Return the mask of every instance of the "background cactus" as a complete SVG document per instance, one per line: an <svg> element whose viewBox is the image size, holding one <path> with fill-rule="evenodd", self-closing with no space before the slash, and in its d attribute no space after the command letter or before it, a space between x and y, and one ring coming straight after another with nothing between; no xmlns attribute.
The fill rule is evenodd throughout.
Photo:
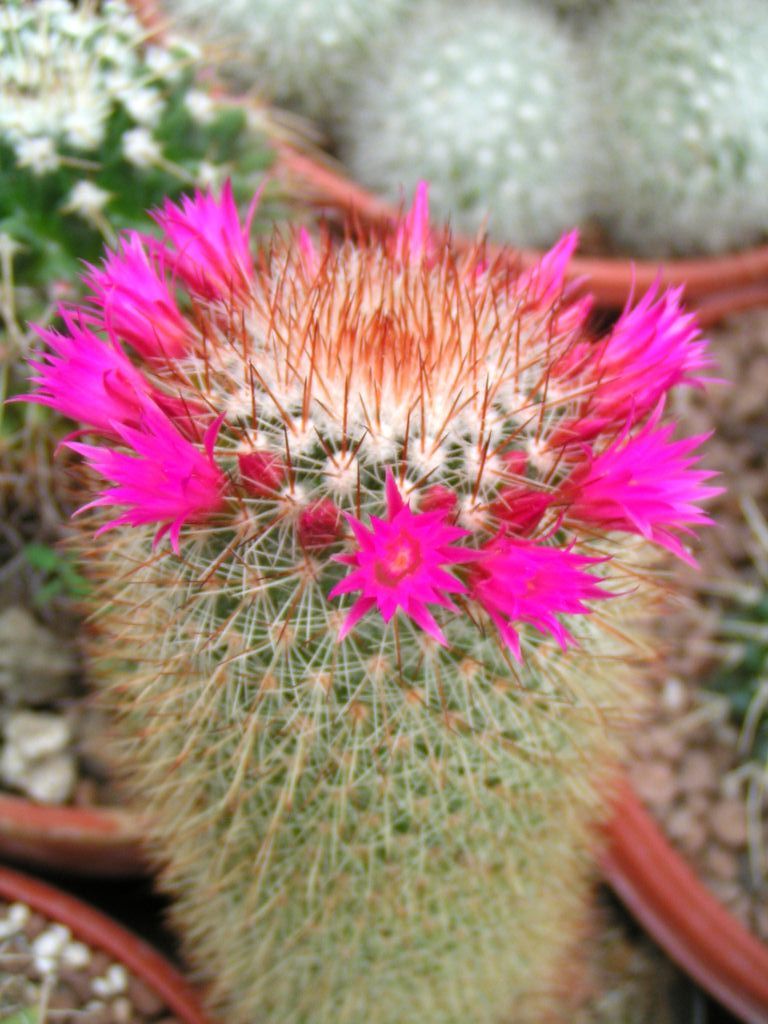
<svg viewBox="0 0 768 1024"><path fill-rule="evenodd" d="M164 6L175 21L186 30L197 34L207 45L216 44L221 53L220 64L240 81L255 84L267 95L325 122L334 121L339 110L349 104L355 81L366 74L368 63L383 47L398 40L407 11L414 6L414 0L319 0L261 0L256 5L249 0L232 0L224 5L214 0L167 0Z"/></svg>
<svg viewBox="0 0 768 1024"><path fill-rule="evenodd" d="M78 540L99 583L92 652L121 721L127 783L154 823L153 840L190 954L213 981L213 999L229 1021L368 1022L372 1024L544 1021L563 1001L563 962L573 963L589 889L589 855L612 764L614 726L632 721L639 706L637 634L657 594L646 552L655 543L689 559L678 534L707 520L696 504L713 491L691 453L701 438L672 441L660 404L670 387L700 383L706 352L676 293L647 297L597 343L585 331L589 302L564 295L564 273L577 239L569 235L534 268L517 279L480 249L458 256L427 228L426 188L421 187L409 216L379 238L313 241L306 232L276 237L255 262L229 193L167 204L155 214L166 241L140 269L127 244L92 275L88 314L64 309L64 332L42 331L50 351L34 367L35 401L77 416L91 437L67 442L93 472L111 482L89 505Z"/></svg>
<svg viewBox="0 0 768 1024"><path fill-rule="evenodd" d="M595 115L600 124L601 144L597 151L595 208L616 240L632 252L653 256L715 251L748 245L763 236L768 228L768 196L764 185L768 171L768 14L761 0L698 0L680 5L659 0L622 0L598 19L587 41L594 67Z"/></svg>
<svg viewBox="0 0 768 1024"><path fill-rule="evenodd" d="M591 117L580 53L566 28L550 10L519 2L478 4L469 15L466 6L454 3L425 4L391 52L385 51L378 69L357 84L357 102L342 127L342 156L356 179L396 201L412 190L421 177L430 181L433 210L457 229L474 235L486 222L491 236L519 245L549 245L567 228L583 221L587 211L588 173L592 146Z"/></svg>

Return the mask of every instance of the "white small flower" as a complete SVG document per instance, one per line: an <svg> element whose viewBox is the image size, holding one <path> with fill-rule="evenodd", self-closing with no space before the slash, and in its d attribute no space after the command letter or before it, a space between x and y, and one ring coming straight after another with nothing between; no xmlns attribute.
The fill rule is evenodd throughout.
<svg viewBox="0 0 768 1024"><path fill-rule="evenodd" d="M191 117L197 122L201 124L207 124L213 119L215 108L214 103L210 95L200 90L190 90L184 98L184 104Z"/></svg>
<svg viewBox="0 0 768 1024"><path fill-rule="evenodd" d="M75 184L70 193L67 202L63 208L67 212L78 213L88 220L101 213L104 207L111 197L110 193L89 181L81 180Z"/></svg>
<svg viewBox="0 0 768 1024"><path fill-rule="evenodd" d="M164 47L153 45L146 47L144 58L147 67L157 78L170 82L176 81L181 73L180 63L170 51Z"/></svg>
<svg viewBox="0 0 768 1024"><path fill-rule="evenodd" d="M101 37L98 41L96 53L102 61L119 66L132 66L135 62L135 54L122 42L110 34Z"/></svg>
<svg viewBox="0 0 768 1024"><path fill-rule="evenodd" d="M18 163L22 167L28 167L37 175L42 175L56 170L60 164L60 159L53 142L49 137L34 137L36 138L22 139L18 140L15 145L15 150Z"/></svg>
<svg viewBox="0 0 768 1024"><path fill-rule="evenodd" d="M156 89L135 87L123 93L120 98L123 105L132 118L141 125L150 126L156 125L162 113L164 106L163 98Z"/></svg>
<svg viewBox="0 0 768 1024"><path fill-rule="evenodd" d="M45 17L54 18L67 15L71 12L71 8L67 0L39 0L38 7L39 12Z"/></svg>
<svg viewBox="0 0 768 1024"><path fill-rule="evenodd" d="M74 148L91 151L97 148L102 144L105 132L105 123L109 109L105 107L100 109L94 104L80 104L65 115L62 126L67 140Z"/></svg>
<svg viewBox="0 0 768 1024"><path fill-rule="evenodd" d="M106 91L110 97L119 99L133 88L133 80L128 72L123 68L117 68L106 73L103 78L103 84Z"/></svg>
<svg viewBox="0 0 768 1024"><path fill-rule="evenodd" d="M167 40L168 49L174 53L180 58L185 58L193 62L198 62L202 59L203 53L201 48L191 40L174 36L169 36Z"/></svg>
<svg viewBox="0 0 768 1024"><path fill-rule="evenodd" d="M216 188L220 187L223 177L223 168L202 160L198 168L196 176L196 183L201 189Z"/></svg>
<svg viewBox="0 0 768 1024"><path fill-rule="evenodd" d="M161 149L157 142L145 128L139 127L126 132L123 137L122 144L123 153L128 161L138 167L145 168L155 165L161 160Z"/></svg>

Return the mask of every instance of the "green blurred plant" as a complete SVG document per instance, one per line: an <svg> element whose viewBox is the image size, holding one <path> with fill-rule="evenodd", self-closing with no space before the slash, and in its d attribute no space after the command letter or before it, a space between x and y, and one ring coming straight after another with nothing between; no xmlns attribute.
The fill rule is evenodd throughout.
<svg viewBox="0 0 768 1024"><path fill-rule="evenodd" d="M247 202L273 159L268 138L275 128L264 108L224 100L196 81L197 48L174 38L162 44L148 40L146 31L122 0L109 0L100 7L87 0L74 8L64 0L43 0L35 5L9 0L0 12L0 402L25 390L26 371L21 364L34 342L26 323L49 321L57 301L76 297L72 284L86 261L97 261L105 241L114 243L120 231L144 224L145 212L168 197L231 179L236 197ZM50 478L50 447L66 430L46 410L13 404L2 406L0 425L0 491L7 506L37 507L44 522L56 523L59 488ZM260 203L259 220L269 224L276 211L274 200Z"/></svg>
<svg viewBox="0 0 768 1024"><path fill-rule="evenodd" d="M35 542L25 545L22 551L24 557L29 566L43 575L45 580L35 591L35 603L42 606L47 605L56 598L61 596L73 599L83 598L91 591L87 581L77 568L75 560L71 556L62 553L48 545Z"/></svg>

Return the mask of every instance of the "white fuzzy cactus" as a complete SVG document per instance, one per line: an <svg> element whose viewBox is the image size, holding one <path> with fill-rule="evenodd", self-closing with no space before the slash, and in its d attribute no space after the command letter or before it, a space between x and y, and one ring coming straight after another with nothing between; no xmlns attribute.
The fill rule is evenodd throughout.
<svg viewBox="0 0 768 1024"><path fill-rule="evenodd" d="M636 253L652 256L716 251L748 245L767 232L768 224L768 9L762 0L692 0L683 4L656 0L622 0L596 22L588 47L595 63L595 105L602 135L596 177L595 208L617 242Z"/></svg>
<svg viewBox="0 0 768 1024"><path fill-rule="evenodd" d="M166 0L167 11L187 29L204 33L204 42L215 42L240 79L255 83L267 94L286 103L294 103L301 111L324 120L332 119L337 108L348 101L352 82L364 72L372 54L381 46L382 39L396 36L406 11L414 0L258 0L229 0L223 4L216 0Z"/></svg>
<svg viewBox="0 0 768 1024"><path fill-rule="evenodd" d="M568 32L551 11L518 4L486 4L470 13L465 6L433 4L424 9L378 73L360 84L359 102L349 118L343 152L352 174L364 184L394 199L413 189L419 178L430 180L433 209L460 231L474 233L487 222L491 236L520 245L549 244L561 231L583 220L586 208L590 116L577 50Z"/></svg>

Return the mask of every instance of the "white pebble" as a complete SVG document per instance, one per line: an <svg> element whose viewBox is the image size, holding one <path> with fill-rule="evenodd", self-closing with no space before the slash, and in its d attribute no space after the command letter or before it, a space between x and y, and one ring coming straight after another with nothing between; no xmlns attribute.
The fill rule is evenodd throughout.
<svg viewBox="0 0 768 1024"><path fill-rule="evenodd" d="M133 1013L133 1007L131 1001L124 996L115 1000L111 1005L112 1013L115 1024L130 1024L134 1020Z"/></svg>
<svg viewBox="0 0 768 1024"><path fill-rule="evenodd" d="M30 909L26 904L18 903L13 903L8 910L8 920L16 924L17 926L22 927L28 922L30 915Z"/></svg>
<svg viewBox="0 0 768 1024"><path fill-rule="evenodd" d="M24 712L11 713L6 723L4 731L7 744L16 750L21 757L27 761L35 761L60 752L65 749L71 741L72 735L70 724L63 716L42 712Z"/></svg>
<svg viewBox="0 0 768 1024"><path fill-rule="evenodd" d="M678 679L673 677L666 680L662 695L663 706L671 711L679 711L686 705L686 689L683 683Z"/></svg>
<svg viewBox="0 0 768 1024"><path fill-rule="evenodd" d="M71 968L81 968L90 963L91 957L91 950L85 944L78 942L69 942L63 950L61 957L62 963Z"/></svg>
<svg viewBox="0 0 768 1024"><path fill-rule="evenodd" d="M117 995L123 992L127 989L128 977L126 970L122 965L116 964L112 964L107 970L103 976L95 978L92 983L92 990L96 996L107 997Z"/></svg>
<svg viewBox="0 0 768 1024"><path fill-rule="evenodd" d="M63 925L54 924L39 934L32 943L32 951L36 956L47 957L51 956L58 957L71 938L71 931Z"/></svg>

